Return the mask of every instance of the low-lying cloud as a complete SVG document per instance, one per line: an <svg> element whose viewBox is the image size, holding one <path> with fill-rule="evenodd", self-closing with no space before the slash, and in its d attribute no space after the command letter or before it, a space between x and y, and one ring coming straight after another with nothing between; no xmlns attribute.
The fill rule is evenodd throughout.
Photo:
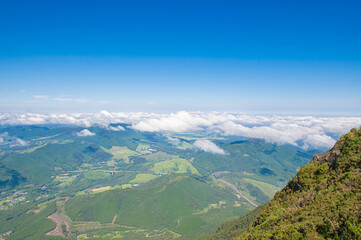
<svg viewBox="0 0 361 240"><path fill-rule="evenodd" d="M26 146L28 143L25 141L13 136L9 136L8 132L5 132L0 134L0 146L15 147L22 146Z"/></svg>
<svg viewBox="0 0 361 240"><path fill-rule="evenodd" d="M79 137L82 137L93 136L97 134L91 132L87 129L83 129L83 130L75 134Z"/></svg>
<svg viewBox="0 0 361 240"><path fill-rule="evenodd" d="M175 113L164 114L136 112L132 113L126 113L122 112L110 113L106 111L102 111L94 114L76 113L68 114L49 114L27 113L22 114L6 113L0 114L0 125L59 124L66 124L82 126L87 128L93 125L98 125L106 129L113 130L123 130L121 126L112 128L109 124L126 123L130 124L130 128L140 131L155 132L175 132L206 131L210 133L217 133L223 136L241 136L253 138L262 138L269 142L280 144L289 144L305 148L332 147L338 137L347 132L352 128L361 126L361 117L324 117L302 116L260 115L251 115L236 113L226 113L214 112L210 113L194 112L187 112L183 111Z"/></svg>
<svg viewBox="0 0 361 240"><path fill-rule="evenodd" d="M180 139L179 138L167 137L167 140L171 143L176 145L181 143Z"/></svg>
<svg viewBox="0 0 361 240"><path fill-rule="evenodd" d="M225 154L225 151L212 142L208 140L198 140L193 143L193 146L202 150L206 152L208 152L218 154Z"/></svg>
<svg viewBox="0 0 361 240"><path fill-rule="evenodd" d="M124 127L123 127L119 125L117 126L109 126L105 128L112 131L125 131Z"/></svg>

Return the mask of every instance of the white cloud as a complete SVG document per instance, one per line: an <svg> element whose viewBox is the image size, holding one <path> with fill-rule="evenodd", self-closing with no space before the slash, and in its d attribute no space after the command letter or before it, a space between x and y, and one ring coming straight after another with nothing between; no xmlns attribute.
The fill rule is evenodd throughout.
<svg viewBox="0 0 361 240"><path fill-rule="evenodd" d="M180 143L180 139L179 138L167 137L167 140L171 143L176 145Z"/></svg>
<svg viewBox="0 0 361 240"><path fill-rule="evenodd" d="M86 99L72 98L56 98L53 100L63 102L73 102L82 103L86 103L90 101Z"/></svg>
<svg viewBox="0 0 361 240"><path fill-rule="evenodd" d="M194 142L193 146L202 150L206 152L209 152L217 154L225 154L225 151L212 142L208 140L198 140Z"/></svg>
<svg viewBox="0 0 361 240"><path fill-rule="evenodd" d="M15 137L11 136L8 135L8 132L5 132L0 134L0 146L7 146L11 147L22 146L26 146L28 144L27 142Z"/></svg>
<svg viewBox="0 0 361 240"><path fill-rule="evenodd" d="M33 98L40 99L45 99L49 97L45 95L44 95L33 95Z"/></svg>
<svg viewBox="0 0 361 240"><path fill-rule="evenodd" d="M133 128L140 131L156 132L161 131L183 132L188 131L196 130L200 130L202 126L206 126L209 125L209 120L197 115L191 115L190 113L183 111L175 113L167 114L162 114L154 115L154 117L144 119L144 120L137 123L133 125Z"/></svg>
<svg viewBox="0 0 361 240"><path fill-rule="evenodd" d="M87 129L83 129L83 130L75 134L80 137L93 136L97 134L91 132Z"/></svg>
<svg viewBox="0 0 361 240"><path fill-rule="evenodd" d="M106 127L106 129L114 131L125 131L124 127L123 127L119 125L114 127L112 126L110 126Z"/></svg>
<svg viewBox="0 0 361 240"><path fill-rule="evenodd" d="M0 125L17 125L40 124L68 124L82 126L87 128L93 125L98 125L106 129L113 130L124 130L121 128L113 129L109 124L126 123L131 124L131 128L141 131L156 132L168 131L171 132L183 132L201 130L226 136L243 136L253 138L261 138L267 141L280 144L290 144L304 148L311 147L332 147L335 141L338 137L352 128L361 126L361 117L314 117L310 116L248 115L236 113L224 113L214 112L210 113L194 112L182 112L163 114L136 112L131 113L102 111L94 114L78 113L65 114L13 113L0 113Z"/></svg>
<svg viewBox="0 0 361 240"><path fill-rule="evenodd" d="M53 100L58 101L65 102L69 102L73 100L74 99L68 98L56 98Z"/></svg>

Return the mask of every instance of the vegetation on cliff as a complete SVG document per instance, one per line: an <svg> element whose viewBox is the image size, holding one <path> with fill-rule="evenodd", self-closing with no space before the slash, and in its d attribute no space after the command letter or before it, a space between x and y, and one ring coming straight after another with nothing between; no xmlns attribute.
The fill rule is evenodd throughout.
<svg viewBox="0 0 361 240"><path fill-rule="evenodd" d="M361 129L352 129L350 132L341 137L332 149L325 153L315 155L312 160L308 165L302 167L297 174L286 186L283 190L277 193L262 212L245 232L236 239L353 239L361 239Z"/></svg>
<svg viewBox="0 0 361 240"><path fill-rule="evenodd" d="M244 232L253 222L256 217L260 214L265 207L265 204L263 204L251 211L237 219L224 222L221 225L216 232L210 235L203 238L201 239L204 240L227 240L232 239L238 236Z"/></svg>

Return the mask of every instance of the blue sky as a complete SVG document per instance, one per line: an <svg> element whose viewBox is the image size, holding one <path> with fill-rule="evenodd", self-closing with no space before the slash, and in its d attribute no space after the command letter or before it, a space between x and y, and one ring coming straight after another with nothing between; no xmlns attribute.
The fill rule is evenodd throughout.
<svg viewBox="0 0 361 240"><path fill-rule="evenodd" d="M264 113L337 114L360 115L361 105L361 1L355 1L63 1L17 1L3 0L0 5L0 112L94 112L104 109L110 111L135 111L164 112L184 110L193 111L230 111Z"/></svg>

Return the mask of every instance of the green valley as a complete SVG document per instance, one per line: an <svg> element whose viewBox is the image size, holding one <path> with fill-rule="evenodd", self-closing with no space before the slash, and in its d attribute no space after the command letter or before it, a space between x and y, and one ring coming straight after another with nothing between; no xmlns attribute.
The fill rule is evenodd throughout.
<svg viewBox="0 0 361 240"><path fill-rule="evenodd" d="M196 239L215 231L222 222L235 219L247 213L259 205L269 201L278 190L296 173L296 169L307 163L315 151L306 151L290 145L279 145L268 143L263 140L225 137L198 132L182 134L155 134L136 131L123 124L124 131L113 131L97 126L88 129L94 135L88 136L78 136L79 127L41 127L29 126L1 128L1 132L8 132L23 140L27 144L10 148L0 146L0 184L2 191L0 197L0 232L4 239L43 239L143 239L149 237L153 239ZM224 150L226 154L217 154L203 151L193 147L193 143L199 139L212 141ZM29 227L23 227L28 221L32 221ZM33 228L43 229L34 233Z"/></svg>

